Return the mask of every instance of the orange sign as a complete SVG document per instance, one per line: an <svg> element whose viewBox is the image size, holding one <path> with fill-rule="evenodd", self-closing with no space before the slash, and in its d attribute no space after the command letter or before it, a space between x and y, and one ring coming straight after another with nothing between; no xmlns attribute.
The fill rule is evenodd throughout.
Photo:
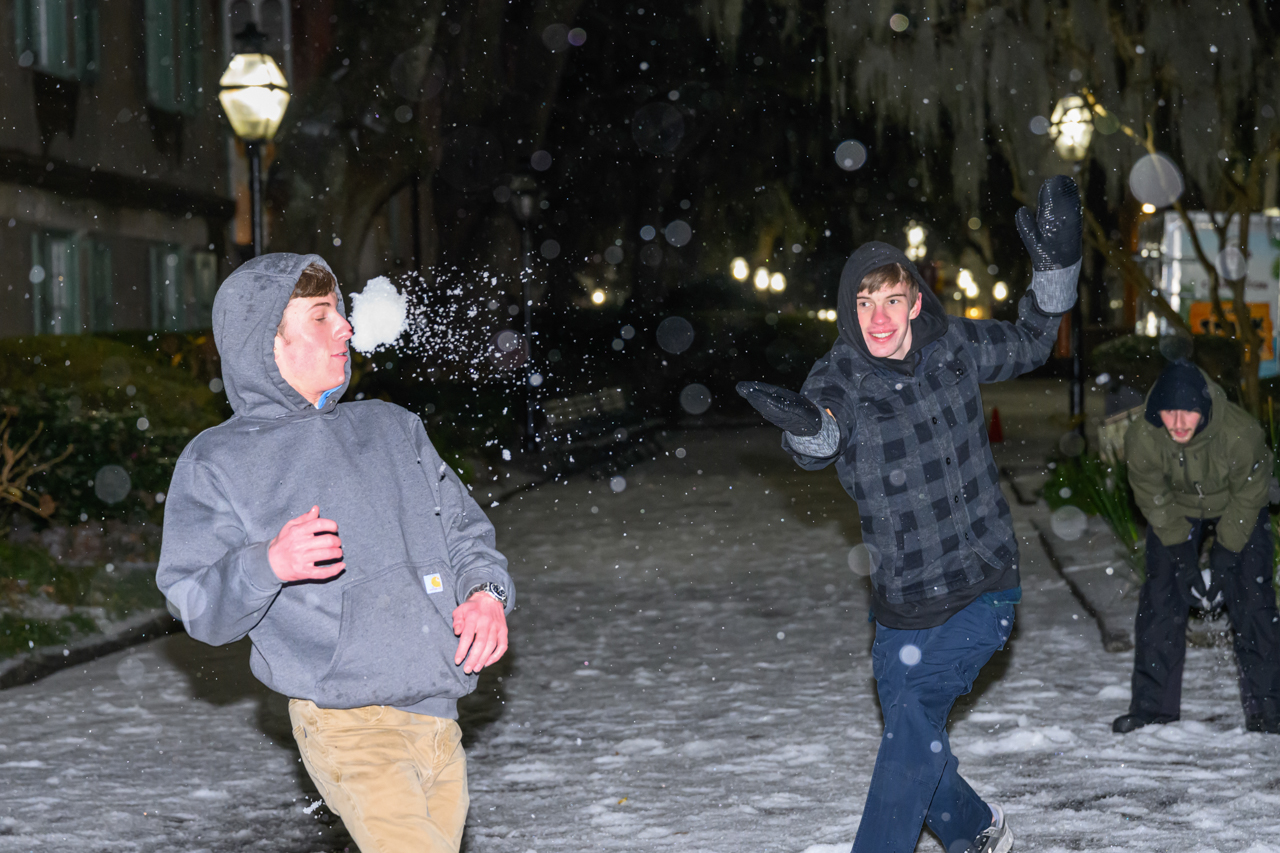
<svg viewBox="0 0 1280 853"><path fill-rule="evenodd" d="M1248 303L1253 326L1261 338L1262 344L1261 361L1269 361L1274 359L1273 342L1273 325L1270 313L1270 306L1266 303ZM1224 334L1223 330L1214 322L1211 303L1207 301L1198 301L1190 303L1189 324L1193 332L1199 334ZM1235 326L1236 321L1233 309L1229 302L1224 302L1222 307L1225 320Z"/></svg>

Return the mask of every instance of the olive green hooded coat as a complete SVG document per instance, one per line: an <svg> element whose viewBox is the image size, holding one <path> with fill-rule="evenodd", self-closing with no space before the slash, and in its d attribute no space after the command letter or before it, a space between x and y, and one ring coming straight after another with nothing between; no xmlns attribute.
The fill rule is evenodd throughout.
<svg viewBox="0 0 1280 853"><path fill-rule="evenodd" d="M1234 553L1242 550L1250 537L1260 510L1267 504L1273 457L1259 423L1246 411L1228 400L1223 389L1201 372L1209 389L1211 404L1206 425L1184 445L1176 444L1163 426L1155 426L1146 416L1134 422L1125 436L1125 451L1130 483L1137 503L1162 543L1168 547L1186 541L1190 533L1188 518L1218 518L1217 541Z"/></svg>

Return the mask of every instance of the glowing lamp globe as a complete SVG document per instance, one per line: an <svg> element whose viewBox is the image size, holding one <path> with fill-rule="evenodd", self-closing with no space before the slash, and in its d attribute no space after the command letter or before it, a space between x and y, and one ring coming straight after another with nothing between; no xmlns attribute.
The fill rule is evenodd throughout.
<svg viewBox="0 0 1280 853"><path fill-rule="evenodd" d="M271 140L279 128L290 99L287 82L281 70L272 57L264 53L240 53L233 56L220 81L219 99L236 136L247 142L266 142Z"/></svg>
<svg viewBox="0 0 1280 853"><path fill-rule="evenodd" d="M1077 161L1085 158L1093 131L1092 112L1080 95L1069 95L1059 100L1051 116L1050 123L1050 135L1053 139L1056 151L1064 160Z"/></svg>

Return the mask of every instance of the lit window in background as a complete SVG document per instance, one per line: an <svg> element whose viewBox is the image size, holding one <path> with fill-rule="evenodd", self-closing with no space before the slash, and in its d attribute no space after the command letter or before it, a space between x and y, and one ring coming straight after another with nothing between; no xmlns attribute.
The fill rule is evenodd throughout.
<svg viewBox="0 0 1280 853"><path fill-rule="evenodd" d="M1002 301L1008 297L1009 293L1006 282L999 281L994 284L992 292L993 297L998 301Z"/></svg>
<svg viewBox="0 0 1280 853"><path fill-rule="evenodd" d="M980 306L971 306L965 310L965 316L970 319L984 319L984 309Z"/></svg>
<svg viewBox="0 0 1280 853"><path fill-rule="evenodd" d="M759 267L755 272L753 281L756 289L763 291L768 289L770 281L770 276L769 272L765 267Z"/></svg>
<svg viewBox="0 0 1280 853"><path fill-rule="evenodd" d="M1144 203L1141 208L1142 212L1145 214L1154 214L1157 209L1155 205L1150 203Z"/></svg>
<svg viewBox="0 0 1280 853"><path fill-rule="evenodd" d="M599 305L603 304L606 298L604 291L597 289L591 293L591 300L595 305Z"/></svg>
<svg viewBox="0 0 1280 853"><path fill-rule="evenodd" d="M750 267L744 257L735 257L731 263L731 273L734 279L738 281L746 281L750 276Z"/></svg>

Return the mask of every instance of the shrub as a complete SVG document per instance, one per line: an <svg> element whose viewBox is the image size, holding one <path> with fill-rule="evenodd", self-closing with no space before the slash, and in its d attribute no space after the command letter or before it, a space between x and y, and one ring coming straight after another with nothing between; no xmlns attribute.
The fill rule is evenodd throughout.
<svg viewBox="0 0 1280 853"><path fill-rule="evenodd" d="M1138 514L1127 479L1127 466L1122 463L1112 465L1093 453L1084 453L1077 456L1061 456L1052 461L1053 474L1044 487L1043 497L1053 510L1068 505L1077 507L1090 515L1100 515L1126 549L1126 559L1131 569L1140 580L1145 578L1145 539L1143 526L1138 522Z"/></svg>
<svg viewBox="0 0 1280 853"><path fill-rule="evenodd" d="M74 446L74 452L48 470L32 477L27 486L58 503L48 520L68 525L84 519L160 520L156 496L168 488L174 462L186 443L201 430L221 421L230 414L224 395L212 391L202 373L178 367L182 360L162 349L167 338L132 343L100 337L42 336L0 340L0 403L13 413L11 424L16 441L39 433L31 449L34 463L48 462ZM129 477L106 489L94 479L108 465L119 466Z"/></svg>

